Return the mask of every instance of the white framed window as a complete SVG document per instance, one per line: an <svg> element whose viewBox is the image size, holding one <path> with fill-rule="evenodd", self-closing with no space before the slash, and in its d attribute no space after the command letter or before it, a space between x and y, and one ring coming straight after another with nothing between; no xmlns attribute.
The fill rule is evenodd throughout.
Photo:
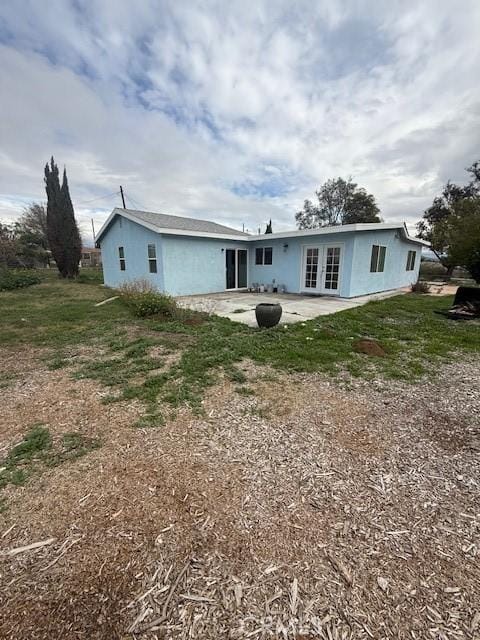
<svg viewBox="0 0 480 640"><path fill-rule="evenodd" d="M125 247L122 246L118 247L119 258L120 270L125 272L126 268L126 264L125 257L124 248Z"/></svg>
<svg viewBox="0 0 480 640"><path fill-rule="evenodd" d="M386 248L385 246L377 245L372 245L371 261L370 266L370 272L383 272L385 264Z"/></svg>
<svg viewBox="0 0 480 640"><path fill-rule="evenodd" d="M147 248L148 256L149 268L149 272L152 273L157 273L156 247L154 244L149 244Z"/></svg>
<svg viewBox="0 0 480 640"><path fill-rule="evenodd" d="M415 267L416 253L416 251L412 250L408 251L406 269L408 271L413 271Z"/></svg>
<svg viewBox="0 0 480 640"><path fill-rule="evenodd" d="M272 265L273 257L273 247L261 247L256 249L255 256L255 265Z"/></svg>

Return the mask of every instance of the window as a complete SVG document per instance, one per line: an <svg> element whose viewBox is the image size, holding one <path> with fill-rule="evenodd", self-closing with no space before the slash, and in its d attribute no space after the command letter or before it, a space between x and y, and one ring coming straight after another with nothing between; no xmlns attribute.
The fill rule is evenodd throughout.
<svg viewBox="0 0 480 640"><path fill-rule="evenodd" d="M126 269L125 256L124 252L124 248L123 246L118 248L119 255L120 269L121 271L125 271Z"/></svg>
<svg viewBox="0 0 480 640"><path fill-rule="evenodd" d="M411 250L413 251L408 251L407 261L406 270L409 271L413 271L415 267L416 251Z"/></svg>
<svg viewBox="0 0 480 640"><path fill-rule="evenodd" d="M152 273L157 273L156 247L155 245L149 244L148 247L148 252L149 272Z"/></svg>
<svg viewBox="0 0 480 640"><path fill-rule="evenodd" d="M385 263L386 247L378 245L373 245L372 248L371 261L370 268L370 272L383 272Z"/></svg>
<svg viewBox="0 0 480 640"><path fill-rule="evenodd" d="M272 265L273 247L263 247L261 248L256 248L255 257L255 265Z"/></svg>

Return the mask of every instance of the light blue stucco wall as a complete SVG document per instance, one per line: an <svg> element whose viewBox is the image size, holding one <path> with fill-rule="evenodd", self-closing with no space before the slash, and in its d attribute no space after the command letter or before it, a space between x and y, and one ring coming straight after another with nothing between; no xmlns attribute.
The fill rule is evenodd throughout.
<svg viewBox="0 0 480 640"><path fill-rule="evenodd" d="M352 268L352 280L348 296L352 297L405 287L417 281L419 272L421 256L421 245L403 239L399 232L395 230L377 230L375 231L364 231L355 235ZM384 271L371 273L370 264L373 244L386 246L385 263ZM416 250L415 268L412 272L406 270L408 250Z"/></svg>
<svg viewBox="0 0 480 640"><path fill-rule="evenodd" d="M306 292L311 293L316 293L305 288L302 276L303 272L303 246L342 245L342 261L338 294L342 297L348 297L350 289L350 281L352 272L351 268L353 253L354 234L348 233L341 234L326 234L268 240L263 238L257 242L249 242L249 283L269 284L275 279L276 284L280 286L284 285L287 292L296 293ZM255 251L256 247L272 247L272 265L255 265Z"/></svg>
<svg viewBox="0 0 480 640"><path fill-rule="evenodd" d="M160 290L164 290L164 282L162 264L162 248L161 237L156 233L144 227L121 216L117 216L113 221L100 242L103 263L104 281L107 286L117 287L123 283L138 279L146 279ZM147 247L149 243L156 245L157 267L157 274L150 274L149 269ZM124 246L126 270L121 272L120 267L118 248Z"/></svg>
<svg viewBox="0 0 480 640"><path fill-rule="evenodd" d="M394 230L380 230L351 233L324 234L299 237L261 239L249 242L176 235L160 235L118 215L101 240L105 284L114 288L125 282L141 278L149 281L157 288L175 296L220 292L226 289L226 248L244 248L248 250L248 287L255 283L267 285L274 281L279 286L284 285L288 293L316 292L303 287L303 250L305 246L342 245L342 257L338 295L342 297L353 297L407 286L418 279L422 246L403 239L399 232ZM370 273L370 263L373 244L387 246L384 273ZM255 265L255 251L256 247L272 247L272 265ZM149 274L147 244L156 245L157 263L157 274ZM406 271L407 255L409 250L416 250L415 271ZM118 247L124 246L126 270L120 271Z"/></svg>
<svg viewBox="0 0 480 640"><path fill-rule="evenodd" d="M225 249L230 248L247 248L247 242L195 237L168 235L162 235L162 245L164 265L164 278L165 290L172 295L176 296L220 292L226 290L226 258Z"/></svg>

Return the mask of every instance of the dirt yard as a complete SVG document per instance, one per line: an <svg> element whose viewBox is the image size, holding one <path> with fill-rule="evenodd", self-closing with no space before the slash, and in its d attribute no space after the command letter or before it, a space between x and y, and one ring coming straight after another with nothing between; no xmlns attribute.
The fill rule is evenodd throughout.
<svg viewBox="0 0 480 640"><path fill-rule="evenodd" d="M42 470L21 486L9 485L1 491L6 505L0 517L1 564L0 637L11 640L68 639L240 638L323 639L401 638L449 640L480 637L480 370L477 356L462 356L462 364L445 365L431 381L414 384L376 380L331 382L323 375L286 375L246 363L242 366L255 395L242 394L227 380L206 392L203 417L182 410L174 421L155 429L133 428L143 408L134 402L101 403L108 391L90 380L72 380L69 369L49 371L41 363L41 351L2 350L0 369L12 382L1 389L0 458L23 438L27 427L47 424L55 440L71 430L100 439L102 446L73 462ZM45 545L22 551L17 548L46 540Z"/></svg>

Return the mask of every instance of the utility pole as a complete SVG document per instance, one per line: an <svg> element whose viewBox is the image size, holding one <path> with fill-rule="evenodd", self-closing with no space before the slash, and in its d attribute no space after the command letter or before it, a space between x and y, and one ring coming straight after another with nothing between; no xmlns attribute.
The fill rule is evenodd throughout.
<svg viewBox="0 0 480 640"><path fill-rule="evenodd" d="M94 221L92 217L91 219L92 231L93 235L94 245L95 247L96 241L96 237L95 232Z"/></svg>
<svg viewBox="0 0 480 640"><path fill-rule="evenodd" d="M120 186L120 192L122 200L124 210L125 208L126 210L125 200L122 186Z"/></svg>

